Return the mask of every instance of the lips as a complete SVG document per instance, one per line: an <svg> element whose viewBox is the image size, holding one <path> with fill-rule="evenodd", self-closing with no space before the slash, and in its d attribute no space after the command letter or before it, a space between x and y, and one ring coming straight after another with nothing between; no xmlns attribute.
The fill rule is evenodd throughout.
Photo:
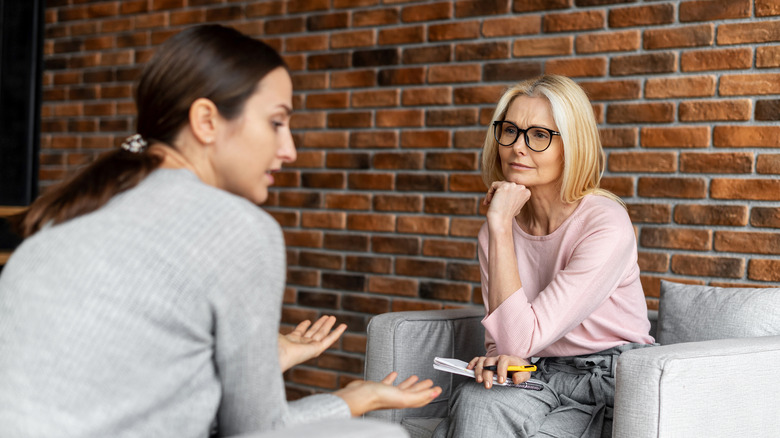
<svg viewBox="0 0 780 438"><path fill-rule="evenodd" d="M521 163L510 163L510 167L514 168L512 169L523 170L529 170L533 169L533 167L525 165Z"/></svg>

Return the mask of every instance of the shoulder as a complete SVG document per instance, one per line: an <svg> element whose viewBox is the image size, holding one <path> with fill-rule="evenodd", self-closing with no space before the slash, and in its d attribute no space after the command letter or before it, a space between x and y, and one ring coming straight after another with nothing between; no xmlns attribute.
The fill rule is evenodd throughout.
<svg viewBox="0 0 780 438"><path fill-rule="evenodd" d="M591 194L584 197L577 213L581 223L588 226L597 226L632 227L631 222L625 207L616 201L605 196Z"/></svg>

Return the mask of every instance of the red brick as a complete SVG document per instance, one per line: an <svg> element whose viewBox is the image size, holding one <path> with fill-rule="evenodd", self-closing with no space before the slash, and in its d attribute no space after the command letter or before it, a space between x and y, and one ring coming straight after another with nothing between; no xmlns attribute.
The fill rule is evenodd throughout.
<svg viewBox="0 0 780 438"><path fill-rule="evenodd" d="M693 250L706 251L712 248L712 230L684 229L652 228L646 227L642 229L640 237L640 246L647 247Z"/></svg>
<svg viewBox="0 0 780 438"><path fill-rule="evenodd" d="M352 106L357 108L376 107L388 107L397 106L399 101L399 90L381 90L375 91L370 91L352 92L351 102Z"/></svg>
<svg viewBox="0 0 780 438"><path fill-rule="evenodd" d="M572 0L513 0L513 11L516 12L544 11L545 10L564 9L572 7Z"/></svg>
<svg viewBox="0 0 780 438"><path fill-rule="evenodd" d="M717 45L723 45L754 43L763 43L780 41L780 21L756 21L752 22L727 24L720 24L718 28Z"/></svg>
<svg viewBox="0 0 780 438"><path fill-rule="evenodd" d="M376 169L423 169L423 153L419 152L382 152L374 154L372 166Z"/></svg>
<svg viewBox="0 0 780 438"><path fill-rule="evenodd" d="M610 152L608 160L608 169L612 172L673 172L677 170L677 154L672 152Z"/></svg>
<svg viewBox="0 0 780 438"><path fill-rule="evenodd" d="M429 126L457 126L472 125L477 122L477 109L461 108L456 109L440 109L442 110L432 109L427 111L426 124Z"/></svg>
<svg viewBox="0 0 780 438"><path fill-rule="evenodd" d="M285 230L284 234L286 245L289 247L312 247L317 248L322 247L323 235L321 231L309 231Z"/></svg>
<svg viewBox="0 0 780 438"><path fill-rule="evenodd" d="M404 7L401 13L401 19L405 22L427 22L452 18L453 10L452 2L438 2L436 3L428 3L421 5L416 5Z"/></svg>
<svg viewBox="0 0 780 438"><path fill-rule="evenodd" d="M454 132L453 145L456 148L481 148L486 136L486 129L479 129L477 130L462 130Z"/></svg>
<svg viewBox="0 0 780 438"><path fill-rule="evenodd" d="M368 288L369 292L381 294L412 297L416 297L418 290L418 280L414 279L399 278L380 276L371 276L369 280Z"/></svg>
<svg viewBox="0 0 780 438"><path fill-rule="evenodd" d="M644 31L643 38L643 48L649 50L685 47L710 46L714 42L715 25L711 23L707 24L666 29L649 29Z"/></svg>
<svg viewBox="0 0 780 438"><path fill-rule="evenodd" d="M449 218L438 216L398 216L397 229L398 233L413 234L442 235L447 235L449 227Z"/></svg>
<svg viewBox="0 0 780 438"><path fill-rule="evenodd" d="M657 147L701 148L710 146L710 127L702 126L700 127L647 127L640 130L641 145L646 148Z"/></svg>
<svg viewBox="0 0 780 438"><path fill-rule="evenodd" d="M313 192L287 191L281 191L278 195L278 205L285 207L312 208L319 208L321 205L321 194Z"/></svg>
<svg viewBox="0 0 780 438"><path fill-rule="evenodd" d="M710 187L710 196L714 199L734 199L755 200L776 201L780 200L780 180L764 179L727 179L717 178L712 180Z"/></svg>
<svg viewBox="0 0 780 438"><path fill-rule="evenodd" d="M456 65L435 65L428 68L428 82L432 84L441 83L466 82L475 82L481 80L481 68L479 64L460 64Z"/></svg>
<svg viewBox="0 0 780 438"><path fill-rule="evenodd" d="M374 273L381 273L388 274L392 272L392 259L385 257L369 257L363 256L347 255L346 260L346 270L350 271L354 271ZM374 277L369 277L369 292L376 292L371 285Z"/></svg>
<svg viewBox="0 0 780 438"><path fill-rule="evenodd" d="M396 224L396 219L395 215L362 213L349 213L347 220L347 228L350 230L366 231L385 232L391 232L395 230Z"/></svg>
<svg viewBox="0 0 780 438"><path fill-rule="evenodd" d="M373 208L377 211L388 211L411 212L418 212L422 211L422 195L378 195L380 194L374 196Z"/></svg>
<svg viewBox="0 0 780 438"><path fill-rule="evenodd" d="M721 77L719 91L722 96L732 95L752 95L775 94L780 94L780 74L747 74L745 75L725 75Z"/></svg>
<svg viewBox="0 0 780 438"><path fill-rule="evenodd" d="M411 48L404 49L402 57L402 64L427 64L435 62L446 62L450 61L452 57L451 53L452 49L451 45L437 45L439 46L434 46Z"/></svg>
<svg viewBox="0 0 780 438"><path fill-rule="evenodd" d="M325 195L325 208L335 210L370 210L371 206L371 196L362 194L338 193L329 193Z"/></svg>
<svg viewBox="0 0 780 438"><path fill-rule="evenodd" d="M302 213L302 227L307 228L317 228L340 229L344 229L346 226L346 213L340 212L311 212L307 211Z"/></svg>
<svg viewBox="0 0 780 438"><path fill-rule="evenodd" d="M762 17L767 16L780 15L780 4L777 3L777 0L755 0L755 6L756 16Z"/></svg>
<svg viewBox="0 0 780 438"><path fill-rule="evenodd" d="M675 177L671 178L651 177L640 177L638 183L638 192L639 196L653 198L658 197L681 198L705 198L707 193L705 180L701 178L681 178Z"/></svg>
<svg viewBox="0 0 780 438"><path fill-rule="evenodd" d="M439 173L402 173L397 175L396 180L396 190L401 191L426 191L441 192L446 189L446 176Z"/></svg>
<svg viewBox="0 0 780 438"><path fill-rule="evenodd" d="M335 270L342 269L343 263L343 256L329 252L318 252L301 250L299 254L298 263L300 266Z"/></svg>
<svg viewBox="0 0 780 438"><path fill-rule="evenodd" d="M468 174L454 173L449 175L449 185L450 191L457 192L476 192L483 193L487 192L487 188L484 184L480 175L474 174Z"/></svg>
<svg viewBox="0 0 780 438"><path fill-rule="evenodd" d="M750 216L750 225L756 227L776 228L780 228L780 208L774 207L753 207Z"/></svg>
<svg viewBox="0 0 780 438"><path fill-rule="evenodd" d="M748 276L751 280L762 281L780 282L780 260L764 259L751 259L749 265Z"/></svg>
<svg viewBox="0 0 780 438"><path fill-rule="evenodd" d="M402 101L402 106L435 105L448 105L452 104L452 87L444 86L446 87L436 87L412 88L403 90Z"/></svg>
<svg viewBox="0 0 780 438"><path fill-rule="evenodd" d="M398 143L398 136L397 132L391 131L364 131L360 132L352 132L349 136L349 145L353 148L395 148Z"/></svg>
<svg viewBox="0 0 780 438"><path fill-rule="evenodd" d="M378 110L376 113L376 127L416 127L423 126L423 111L412 109L404 109L402 110Z"/></svg>
<svg viewBox="0 0 780 438"><path fill-rule="evenodd" d="M544 56L569 55L573 53L574 38L571 36L561 36L559 37L529 38L515 40L512 51L513 57L533 57Z"/></svg>
<svg viewBox="0 0 780 438"><path fill-rule="evenodd" d="M717 147L766 147L775 148L780 142L780 126L752 126L730 125L719 125L714 127L713 136L713 145Z"/></svg>
<svg viewBox="0 0 780 438"><path fill-rule="evenodd" d="M745 270L745 260L741 258L727 257L717 257L693 255L683 255L680 254L672 256L671 267L672 272L682 275L713 277L739 278L743 277Z"/></svg>
<svg viewBox="0 0 780 438"><path fill-rule="evenodd" d="M780 174L780 154L763 154L758 157L756 165L756 172L760 174Z"/></svg>
<svg viewBox="0 0 780 438"><path fill-rule="evenodd" d="M415 85L424 83L426 73L424 68L396 68L394 69L385 69L380 71L378 77L378 84L381 86L406 85Z"/></svg>
<svg viewBox="0 0 780 438"><path fill-rule="evenodd" d="M736 226L744 226L747 224L748 210L747 206L729 205L711 205L689 204L680 204L675 207L674 214L675 223L687 225L713 225Z"/></svg>
<svg viewBox="0 0 780 438"><path fill-rule="evenodd" d="M501 15L509 12L509 4L504 0L462 0L455 3L455 17L459 18L480 16L485 15Z"/></svg>
<svg viewBox="0 0 780 438"><path fill-rule="evenodd" d="M535 77L542 73L542 64L539 62L528 62L522 61L520 62L498 62L485 64L483 80L488 81L514 82Z"/></svg>
<svg viewBox="0 0 780 438"><path fill-rule="evenodd" d="M712 121L746 121L750 119L752 112L752 102L748 99L736 99L738 100L700 101L689 101L681 102L679 106L679 120L685 122Z"/></svg>
<svg viewBox="0 0 780 438"><path fill-rule="evenodd" d="M326 50L328 47L328 35L306 35L308 36L289 37L285 39L285 48L287 52L310 51L317 51Z"/></svg>
<svg viewBox="0 0 780 438"><path fill-rule="evenodd" d="M327 124L328 128L367 128L372 126L372 114L367 111L349 111L347 112L333 112L328 115Z"/></svg>
<svg viewBox="0 0 780 438"><path fill-rule="evenodd" d="M368 236L353 233L349 234L339 234L327 233L324 237L323 247L334 250L345 251L350 251L365 252L369 250L369 241Z"/></svg>
<svg viewBox="0 0 780 438"><path fill-rule="evenodd" d="M357 11L353 13L352 27L376 26L396 24L399 22L399 10L396 8L387 8L385 9L376 9Z"/></svg>
<svg viewBox="0 0 780 438"><path fill-rule="evenodd" d="M605 76L607 71L607 62L606 58L600 57L595 58L575 58L553 59L546 62L545 67L545 73L557 74L574 77Z"/></svg>
<svg viewBox="0 0 780 438"><path fill-rule="evenodd" d="M510 49L509 42L498 41L496 42L464 43L455 45L455 60L458 61L484 60L499 59L505 59L510 57Z"/></svg>
<svg viewBox="0 0 780 438"><path fill-rule="evenodd" d="M487 19L482 22L482 35L485 37L494 37L520 35L528 35L541 33L541 20L539 16L528 16L522 15L509 18L503 18Z"/></svg>
<svg viewBox="0 0 780 438"><path fill-rule="evenodd" d="M326 124L326 112L293 112L290 122L291 129L302 129L325 128Z"/></svg>
<svg viewBox="0 0 780 438"><path fill-rule="evenodd" d="M631 31L612 32L608 32L592 34L577 35L575 45L577 53L617 52L622 51L634 51L639 49L641 37L639 30L629 30Z"/></svg>
<svg viewBox="0 0 780 438"><path fill-rule="evenodd" d="M469 302L471 298L471 286L465 283L443 282L422 282L419 287L419 296L422 298L447 301Z"/></svg>
<svg viewBox="0 0 780 438"><path fill-rule="evenodd" d="M460 258L471 259L476 257L476 242L470 241L463 241L451 239L450 240L426 239L423 245L423 255L428 256L437 257Z"/></svg>
<svg viewBox="0 0 780 438"><path fill-rule="evenodd" d="M669 267L670 256L668 254L658 253L651 253L640 251L638 253L638 264L642 272L660 272L662 273L667 271Z"/></svg>
<svg viewBox="0 0 780 438"><path fill-rule="evenodd" d="M632 128L604 128L599 130L601 140L603 148L616 148L635 147L638 143L638 129L634 127Z"/></svg>
<svg viewBox="0 0 780 438"><path fill-rule="evenodd" d="M479 283L481 278L480 271L480 267L478 263L462 263L452 262L447 264L447 271L446 278L451 280L462 281L468 281L476 283Z"/></svg>
<svg viewBox="0 0 780 438"><path fill-rule="evenodd" d="M344 108L348 108L348 93L344 92L337 92L335 93L326 93L318 94L312 93L307 95L306 100L306 105L307 109L323 109Z"/></svg>
<svg viewBox="0 0 780 438"><path fill-rule="evenodd" d="M681 71L686 72L698 71L751 69L753 61L753 51L749 48L738 48L734 49L724 49L693 51L687 51L682 53L680 62L681 66Z"/></svg>
<svg viewBox="0 0 780 438"><path fill-rule="evenodd" d="M476 39L479 37L480 29L480 21L461 21L456 23L432 24L428 26L428 41L435 42L453 40Z"/></svg>
<svg viewBox="0 0 780 438"><path fill-rule="evenodd" d="M301 147L310 148L346 148L348 141L348 132L332 131L309 131L304 133L302 143L299 143Z"/></svg>
<svg viewBox="0 0 780 438"><path fill-rule="evenodd" d="M444 307L441 303L426 301L418 301L408 300L394 299L392 305L392 312L410 311L431 310L440 310Z"/></svg>
<svg viewBox="0 0 780 438"><path fill-rule="evenodd" d="M371 247L374 252L413 255L420 253L421 239L418 237L407 237L385 236L373 236L371 239Z"/></svg>
<svg viewBox="0 0 780 438"><path fill-rule="evenodd" d="M780 254L780 234L773 232L746 232L724 231L717 231L715 234L714 247L715 251L745 253L770 254Z"/></svg>
<svg viewBox="0 0 780 438"><path fill-rule="evenodd" d="M425 31L423 26L414 26L410 27L405 27L380 29L378 36L378 45L391 45L408 44L423 43L425 40Z"/></svg>
<svg viewBox="0 0 780 438"><path fill-rule="evenodd" d="M676 72L677 57L675 52L654 52L646 54L617 56L613 57L610 64L610 73L617 76L641 74L668 73Z"/></svg>
<svg viewBox="0 0 780 438"><path fill-rule="evenodd" d="M392 190L395 184L394 175L390 174L364 173L351 173L348 177L348 188L354 190Z"/></svg>
<svg viewBox="0 0 780 438"><path fill-rule="evenodd" d="M445 130L428 130L424 131L403 131L401 137L401 148L446 148L450 146L450 140L449 131Z"/></svg>
<svg viewBox="0 0 780 438"><path fill-rule="evenodd" d="M627 204L627 209L632 222L635 223L669 223L671 220L671 206L667 204Z"/></svg>
<svg viewBox="0 0 780 438"><path fill-rule="evenodd" d="M660 4L658 5L620 8L610 9L608 20L610 28L623 27L649 26L651 25L670 24L674 22L675 18L674 4Z"/></svg>
<svg viewBox="0 0 780 438"><path fill-rule="evenodd" d="M425 169L444 170L477 170L478 166L478 157L477 153L469 152L444 152L438 153L434 152L430 152L426 155L425 164Z"/></svg>
<svg viewBox="0 0 780 438"><path fill-rule="evenodd" d="M674 121L674 104L670 103L649 103L623 104L617 103L615 104L610 104L607 109L607 121L610 123L668 123Z"/></svg>
<svg viewBox="0 0 780 438"><path fill-rule="evenodd" d="M684 22L693 21L710 21L727 19L746 18L750 17L751 13L751 0L703 0L701 1L690 1L684 2L679 5L679 13L680 21Z"/></svg>
<svg viewBox="0 0 780 438"><path fill-rule="evenodd" d="M545 14L543 18L543 28L544 32L566 32L587 30L604 29L606 19L604 10L590 10L581 12L555 13Z"/></svg>
<svg viewBox="0 0 780 438"><path fill-rule="evenodd" d="M368 169L370 166L370 157L368 153L362 152L358 153L348 152L343 153L341 152L331 152L327 154L326 165L329 168L361 169Z"/></svg>
<svg viewBox="0 0 780 438"><path fill-rule="evenodd" d="M372 30L358 30L356 31L350 31L334 33L330 33L330 49L338 49L373 46L376 42L376 33Z"/></svg>
<svg viewBox="0 0 780 438"><path fill-rule="evenodd" d="M350 70L352 71L340 72L334 72L330 73L331 88L354 88L371 87L376 85L376 73L372 70ZM351 100L353 106L355 106L356 99L354 93ZM392 90L386 95L393 95ZM390 105L396 105L395 101ZM299 88L293 88L297 90Z"/></svg>
<svg viewBox="0 0 780 438"><path fill-rule="evenodd" d="M682 153L680 156L680 171L687 173L743 173L748 174L752 172L754 157L753 152L738 152L734 153Z"/></svg>

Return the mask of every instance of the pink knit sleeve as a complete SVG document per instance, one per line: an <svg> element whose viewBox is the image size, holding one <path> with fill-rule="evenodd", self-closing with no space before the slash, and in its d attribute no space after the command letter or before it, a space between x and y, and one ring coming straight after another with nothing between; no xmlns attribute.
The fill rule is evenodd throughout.
<svg viewBox="0 0 780 438"><path fill-rule="evenodd" d="M628 218L600 214L596 225L586 225L579 234L573 233L564 240L560 250L571 254L567 265L555 275L552 282L531 301L522 288L505 300L493 313L486 316L482 322L486 330L486 338L494 340L497 354L510 354L527 358L535 355L560 339L576 327L608 299L621 283L632 264L636 264L636 245L633 229ZM481 263L483 280L483 294L486 298L489 291L489 280L486 274L486 264ZM480 234L480 247L487 248L487 232ZM515 241L517 251L521 250Z"/></svg>

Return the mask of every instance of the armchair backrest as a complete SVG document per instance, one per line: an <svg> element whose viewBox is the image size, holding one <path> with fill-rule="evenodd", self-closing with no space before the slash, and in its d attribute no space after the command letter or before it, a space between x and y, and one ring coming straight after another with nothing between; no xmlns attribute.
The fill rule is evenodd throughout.
<svg viewBox="0 0 780 438"><path fill-rule="evenodd" d="M656 339L662 345L684 342L691 342L720 339L780 335L780 288L724 288L709 286L681 284L662 280L659 307L658 333Z"/></svg>

